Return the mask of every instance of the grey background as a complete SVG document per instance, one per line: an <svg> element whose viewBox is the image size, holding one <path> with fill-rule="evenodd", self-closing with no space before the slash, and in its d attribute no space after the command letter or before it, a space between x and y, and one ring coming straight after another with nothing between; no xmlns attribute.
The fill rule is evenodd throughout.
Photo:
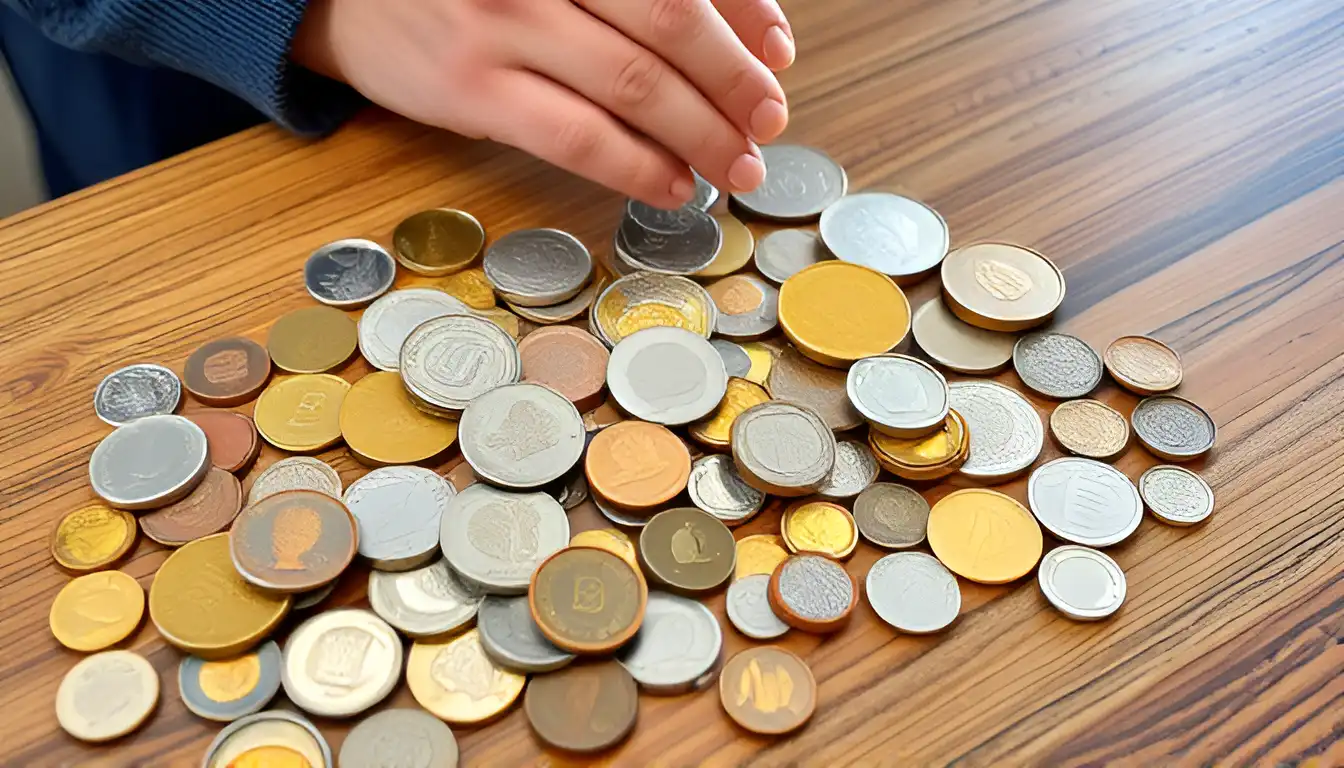
<svg viewBox="0 0 1344 768"><path fill-rule="evenodd" d="M0 218L6 217L40 202L44 199L44 192L36 158L31 128L25 110L14 88L7 69L0 60Z"/></svg>

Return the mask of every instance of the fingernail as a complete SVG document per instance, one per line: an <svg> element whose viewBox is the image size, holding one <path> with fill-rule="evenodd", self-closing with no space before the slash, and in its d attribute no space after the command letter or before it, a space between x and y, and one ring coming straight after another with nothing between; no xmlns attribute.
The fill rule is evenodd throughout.
<svg viewBox="0 0 1344 768"><path fill-rule="evenodd" d="M787 109L784 104L779 101L767 98L761 101L750 115L750 127L755 140L761 142L767 142L782 133L787 124Z"/></svg>
<svg viewBox="0 0 1344 768"><path fill-rule="evenodd" d="M766 32L763 47L765 62L771 69L776 70L784 69L791 65L795 59L796 51L794 43L781 26L773 26Z"/></svg>
<svg viewBox="0 0 1344 768"><path fill-rule="evenodd" d="M669 190L672 197L681 204L688 203L694 197L695 191L695 183L690 179L678 176L672 183Z"/></svg>
<svg viewBox="0 0 1344 768"><path fill-rule="evenodd" d="M729 168L728 177L734 191L743 193L752 191L758 187L764 179L765 173L765 167L761 160L750 154L743 154L736 159Z"/></svg>

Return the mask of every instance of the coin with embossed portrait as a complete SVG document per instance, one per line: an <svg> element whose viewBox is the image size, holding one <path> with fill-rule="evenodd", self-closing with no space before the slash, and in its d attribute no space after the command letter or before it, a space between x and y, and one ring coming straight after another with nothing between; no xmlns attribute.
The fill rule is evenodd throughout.
<svg viewBox="0 0 1344 768"><path fill-rule="evenodd" d="M456 492L449 481L431 470L413 466L394 466L373 470L350 485L341 498L358 525L358 553L379 570L402 571L418 568L438 555L441 520Z"/></svg>
<svg viewBox="0 0 1344 768"><path fill-rule="evenodd" d="M491 594L521 594L526 592L532 572L545 559L568 544L570 532L566 513L555 499L544 493L518 493L501 490L485 483L476 483L454 496L442 519L439 541L445 555L453 569Z"/></svg>
<svg viewBox="0 0 1344 768"><path fill-rule="evenodd" d="M1126 389L1140 395L1152 395L1173 390L1180 384L1183 378L1182 362L1177 352L1162 342L1147 336L1123 336L1112 342L1105 352L1105 367L1116 382Z"/></svg>
<svg viewBox="0 0 1344 768"><path fill-rule="evenodd" d="M1003 243L983 242L964 246L948 254L941 266L943 294L949 309L964 322L988 330L1008 332L1025 330L1047 321L1063 301L1066 289L1063 274L1048 258L1036 251L1022 246Z"/></svg>
<svg viewBox="0 0 1344 768"><path fill-rule="evenodd" d="M305 286L312 297L323 304L343 309L351 309L364 306L388 291L396 275L396 265L392 257L383 247L372 241L361 239L345 239L323 245L309 256L304 269Z"/></svg>
<svg viewBox="0 0 1344 768"><path fill-rule="evenodd" d="M846 193L848 181L844 168L823 151L803 145L773 144L760 147L761 157L766 169L765 180L752 192L734 192L731 198L734 204L758 217L787 222L804 222L817 220L828 207L841 199Z"/></svg>
<svg viewBox="0 0 1344 768"><path fill-rule="evenodd" d="M529 603L533 618L543 635L559 648L577 654L607 654L619 648L632 638L640 628L649 594L643 576L623 558L604 549L580 546L565 548L547 558L533 573L528 593Z"/></svg>
<svg viewBox="0 0 1344 768"><path fill-rule="evenodd" d="M961 593L955 576L933 556L920 552L901 552L885 556L872 565L866 578L866 592L869 601L879 618L897 630L911 634L927 634L943 630L956 620L961 606Z"/></svg>
<svg viewBox="0 0 1344 768"><path fill-rule="evenodd" d="M706 339L680 328L658 327L639 331L626 337L613 348L607 367L607 383L613 397L624 411L639 419L669 426L681 425L704 418L714 411L726 393L728 378L721 356Z"/></svg>
<svg viewBox="0 0 1344 768"><path fill-rule="evenodd" d="M586 439L582 418L572 402L545 385L524 382L498 387L474 399L463 412L459 425L462 455L480 478L503 487L515 489L537 488L558 479L570 471L583 455Z"/></svg>
<svg viewBox="0 0 1344 768"><path fill-rule="evenodd" d="M858 601L859 589L857 582L838 561L820 554L802 553L790 557L780 564L771 576L769 588L770 605L780 619L794 628L813 633L830 633L842 629L848 622Z"/></svg>
<svg viewBox="0 0 1344 768"><path fill-rule="evenodd" d="M64 515L57 524L51 539L50 549L54 559L64 569L77 573L98 571L110 568L133 549L137 539L136 518L126 511L115 509L100 503L89 503Z"/></svg>
<svg viewBox="0 0 1344 768"><path fill-rule="evenodd" d="M488 657L501 667L523 673L543 673L556 670L572 662L577 656L557 647L543 635L532 614L528 596L505 596L489 595L481 603L477 616L477 626L481 645Z"/></svg>
<svg viewBox="0 0 1344 768"><path fill-rule="evenodd" d="M697 459L692 466L687 486L688 493L695 506L719 519L730 527L742 524L757 514L763 508L766 498L765 494L745 483L728 455L712 454Z"/></svg>
<svg viewBox="0 0 1344 768"><path fill-rule="evenodd" d="M472 587L463 583L443 559L415 569L396 573L377 570L370 571L368 589L370 605L376 614L409 637L426 637L456 631L474 620L484 596Z"/></svg>
<svg viewBox="0 0 1344 768"><path fill-rule="evenodd" d="M270 355L265 347L247 338L229 337L208 342L192 352L184 364L183 383L190 394L197 400L207 405L218 407L233 407L254 399L266 386L272 371Z"/></svg>
<svg viewBox="0 0 1344 768"><path fill-rule="evenodd" d="M510 671L496 664L483 650L478 630L473 629L444 641L417 641L412 645L407 663L406 678L412 696L425 710L450 724L467 726L487 723L504 714L522 692L527 681L526 675Z"/></svg>
<svg viewBox="0 0 1344 768"><path fill-rule="evenodd" d="M605 750L624 740L634 728L638 711L638 689L633 677L616 661L601 661L572 666L558 672L534 678L525 694L523 707L531 728L541 741L558 749L581 754Z"/></svg>
<svg viewBox="0 0 1344 768"><path fill-rule="evenodd" d="M1064 457L1047 463L1033 471L1028 482L1028 497L1032 511L1043 526L1058 538L1066 542L1097 548L1110 546L1124 540L1136 531L1142 518L1143 504L1138 490L1125 474L1110 465L1086 458Z"/></svg>
<svg viewBox="0 0 1344 768"><path fill-rule="evenodd" d="M847 372L821 365L805 357L791 347L786 346L773 361L767 382L770 393L775 399L813 408L831 429L838 432L853 429L863 424L864 418L847 393Z"/></svg>
<svg viewBox="0 0 1344 768"><path fill-rule="evenodd" d="M899 195L882 192L866 192L842 197L822 213L819 225L820 235L826 246L839 259L865 266L888 275L902 283L916 281L937 267L947 253L950 241L948 225L938 213L923 203Z"/></svg>
<svg viewBox="0 0 1344 768"><path fill-rule="evenodd" d="M457 768L459 759L459 747L451 729L442 721L423 710L412 708L396 708L381 711L364 719L350 731L342 745L338 758L340 768L398 768L402 766L417 768Z"/></svg>
<svg viewBox="0 0 1344 768"><path fill-rule="evenodd" d="M282 682L286 694L297 706L312 714L327 717L349 717L368 709L382 700L392 691L400 677L403 658L402 641L393 628L372 612L361 609L338 609L317 614L296 627L286 641L283 651Z"/></svg>
<svg viewBox="0 0 1344 768"><path fill-rule="evenodd" d="M255 423L262 438L279 449L292 452L316 452L330 447L341 440L340 413L344 398L352 386L343 379L331 374L308 374L278 378L259 397L254 409Z"/></svg>
<svg viewBox="0 0 1344 768"><path fill-rule="evenodd" d="M562 302L578 294L592 277L593 261L588 249L573 235L557 229L519 229L501 237L488 247L482 260L486 277L504 299L520 306L548 306Z"/></svg>
<svg viewBox="0 0 1344 768"><path fill-rule="evenodd" d="M1039 415L1029 401L1017 391L992 381L959 381L949 385L950 406L965 420L970 440L969 456L959 471L966 477L988 481L1006 480L1026 470L1039 456L1044 445L1044 427Z"/></svg>
<svg viewBox="0 0 1344 768"><path fill-rule="evenodd" d="M723 638L719 623L713 612L700 601L659 591L650 592L643 622L637 634L619 654L616 659L632 676L643 691L657 695L673 695L699 690L714 680L721 657Z"/></svg>
<svg viewBox="0 0 1344 768"><path fill-rule="evenodd" d="M585 459L585 470L590 488L605 501L628 510L643 510L652 508L671 500L685 488L691 469L691 458L685 443L666 427L639 421L623 421L599 432L590 441Z"/></svg>
<svg viewBox="0 0 1344 768"><path fill-rule="evenodd" d="M1075 455L1103 461L1113 460L1124 452L1129 442L1130 430L1128 421L1121 413L1098 401L1089 399L1078 399L1060 403L1051 414L1049 421L1052 434L1065 450Z"/></svg>
<svg viewBox="0 0 1344 768"><path fill-rule="evenodd" d="M1099 384L1103 374L1103 365L1100 356L1084 341L1075 336L1055 331L1041 331L1027 334L1019 338L1014 347L1013 362L1019 377L1028 388L1041 395L1056 399L1067 399L1085 397Z"/></svg>
<svg viewBox="0 0 1344 768"><path fill-rule="evenodd" d="M690 594L702 594L716 589L728 580L735 568L736 546L732 533L720 520L696 508L684 507L666 510L654 516L641 531L639 541L639 557L646 573L657 582L679 592Z"/></svg>
<svg viewBox="0 0 1344 768"><path fill-rule="evenodd" d="M1181 462L1198 458L1212 449L1216 438L1216 425L1209 413L1192 401L1172 395L1146 397L1137 404L1131 417L1134 431L1140 442L1153 454L1168 461Z"/></svg>
<svg viewBox="0 0 1344 768"><path fill-rule="evenodd" d="M401 349L399 366L403 381L412 395L436 409L448 413L461 412L471 400L501 385L517 382L521 374L521 361L516 340L489 319L468 315L450 315L431 319L418 326L410 333Z"/></svg>
<svg viewBox="0 0 1344 768"><path fill-rule="evenodd" d="M276 592L292 593L315 589L337 578L354 558L358 539L355 520L346 506L339 500L315 491L287 491L268 496L244 509L234 521L229 533L230 551L233 563L243 577L256 586Z"/></svg>
<svg viewBox="0 0 1344 768"><path fill-rule="evenodd" d="M1137 485L1144 502L1150 511L1161 521L1174 526L1188 526L1202 522L1212 514L1215 504L1214 492L1207 482L1197 474L1182 467L1171 465L1159 465L1146 470L1140 477Z"/></svg>
<svg viewBox="0 0 1344 768"><path fill-rule="evenodd" d="M815 410L791 403L772 401L752 407L739 415L733 426L731 445L734 462L743 480L760 491L782 496L803 496L814 492L824 485L834 467L837 449L834 434Z"/></svg>
<svg viewBox="0 0 1344 768"><path fill-rule="evenodd" d="M273 641L267 641L254 650L235 657L214 661L208 661L195 656L185 656L178 667L178 684L183 703L198 717L221 722L230 722L262 710L280 689L282 658L280 647Z"/></svg>
<svg viewBox="0 0 1344 768"><path fill-rule="evenodd" d="M909 549L923 542L926 536L930 505L920 493L906 486L892 483L875 483L862 492L854 502L853 515L860 534L871 543L887 549Z"/></svg>
<svg viewBox="0 0 1344 768"><path fill-rule="evenodd" d="M118 370L106 376L96 388L94 397L95 413L106 423L118 427L145 416L172 414L177 410L182 398L182 385L176 374L164 366L155 364L136 364Z"/></svg>

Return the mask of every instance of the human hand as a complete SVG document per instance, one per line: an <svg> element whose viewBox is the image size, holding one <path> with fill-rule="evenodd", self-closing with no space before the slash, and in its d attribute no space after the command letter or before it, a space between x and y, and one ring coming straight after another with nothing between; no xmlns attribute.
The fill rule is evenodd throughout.
<svg viewBox="0 0 1344 768"><path fill-rule="evenodd" d="M300 65L350 84L374 102L420 122L508 144L654 206L672 209L692 199L694 187L690 166L724 191L751 191L763 180L764 170L757 144L778 137L787 123L786 97L772 72L793 63L794 46L787 21L773 0L340 0L311 0L291 53Z"/></svg>

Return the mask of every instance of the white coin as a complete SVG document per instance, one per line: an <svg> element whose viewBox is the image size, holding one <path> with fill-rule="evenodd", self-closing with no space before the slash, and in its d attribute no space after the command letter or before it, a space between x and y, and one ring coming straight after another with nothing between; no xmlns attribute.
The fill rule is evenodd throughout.
<svg viewBox="0 0 1344 768"><path fill-rule="evenodd" d="M1081 457L1064 457L1044 464L1033 472L1028 483L1028 497L1031 509L1043 526L1058 538L1071 543L1093 547L1111 546L1129 537L1137 528L1142 518L1143 503L1137 489L1127 476L1111 465Z"/></svg>
<svg viewBox="0 0 1344 768"><path fill-rule="evenodd" d="M770 576L766 574L753 574L734 581L728 588L726 598L726 612L730 621L737 630L747 637L758 640L768 640L780 637L788 632L789 626L779 619L769 604L768 593Z"/></svg>
<svg viewBox="0 0 1344 768"><path fill-rule="evenodd" d="M308 619L296 628L285 643L283 650L282 683L286 694L295 704L311 714L329 717L348 717L366 710L386 697L395 686L402 673L403 650L401 638L385 621L370 611L359 609L343 609L323 612Z"/></svg>
<svg viewBox="0 0 1344 768"><path fill-rule="evenodd" d="M1187 526L1202 522L1212 514L1215 504L1214 492L1207 482L1197 474L1185 468L1172 465L1158 465L1145 471L1139 478L1138 487L1143 500L1157 518L1170 525Z"/></svg>
<svg viewBox="0 0 1344 768"><path fill-rule="evenodd" d="M462 301L440 290L428 288L408 288L387 293L375 301L364 312L358 322L358 342L361 353L370 364L383 371L398 371L401 348L413 329L428 320L447 315L468 315L471 311Z"/></svg>
<svg viewBox="0 0 1344 768"><path fill-rule="evenodd" d="M916 437L927 434L943 425L949 410L948 384L942 374L924 362L905 355L887 354L860 359L851 366L846 379L846 390L849 400L871 425L880 432L897 437Z"/></svg>
<svg viewBox="0 0 1344 768"><path fill-rule="evenodd" d="M670 327L654 327L641 330L621 340L612 350L607 369L607 379L610 392L622 409L639 419L668 426L683 425L707 417L725 396L728 377L722 358L708 340L686 330Z"/></svg>
<svg viewBox="0 0 1344 768"><path fill-rule="evenodd" d="M533 383L519 383L496 388L474 399L464 411L460 420L458 438L464 458L480 478L501 486L514 489L532 489L554 481L568 473L581 458L585 447L585 432L581 415L571 401L546 386Z"/></svg>
<svg viewBox="0 0 1344 768"><path fill-rule="evenodd" d="M142 657L130 651L114 650L94 654L81 660L62 679L56 695L56 714L60 726L73 737L88 742L108 741L126 735L140 726L154 709L159 697L159 678L153 667Z"/></svg>
<svg viewBox="0 0 1344 768"><path fill-rule="evenodd" d="M405 571L424 565L438 554L441 518L456 490L446 479L429 469L411 466L394 466L375 469L350 485L342 499L356 521L358 528L358 552L380 570Z"/></svg>
<svg viewBox="0 0 1344 768"><path fill-rule="evenodd" d="M1126 578L1117 563L1104 553L1083 546L1067 545L1055 549L1045 555L1038 568L1038 583L1045 596L1060 612L1073 619L1085 621L1105 618L1115 613L1124 602L1127 590Z"/></svg>
<svg viewBox="0 0 1344 768"><path fill-rule="evenodd" d="M440 559L426 566L410 571L395 573L374 570L369 573L368 596L372 608L379 616L408 636L421 637L456 631L467 624L476 616L484 595L460 580L445 560Z"/></svg>
<svg viewBox="0 0 1344 768"><path fill-rule="evenodd" d="M874 563L866 578L865 591L874 610L883 621L900 631L913 634L933 633L944 629L957 619L961 605L961 596L956 577L933 556L919 552L899 552L885 556Z"/></svg>
<svg viewBox="0 0 1344 768"><path fill-rule="evenodd" d="M532 573L543 560L568 545L570 536L568 519L562 507L553 497L541 492L517 493L500 490L485 483L477 483L468 487L454 497L442 521L440 541L444 554L455 571L491 594L523 594L527 591Z"/></svg>
<svg viewBox="0 0 1344 768"><path fill-rule="evenodd" d="M931 270L939 264L947 254L950 240L948 226L937 212L920 202L891 193L871 192L844 196L822 211L819 226L820 236L829 250L842 260L861 265L896 278L913 278Z"/></svg>

